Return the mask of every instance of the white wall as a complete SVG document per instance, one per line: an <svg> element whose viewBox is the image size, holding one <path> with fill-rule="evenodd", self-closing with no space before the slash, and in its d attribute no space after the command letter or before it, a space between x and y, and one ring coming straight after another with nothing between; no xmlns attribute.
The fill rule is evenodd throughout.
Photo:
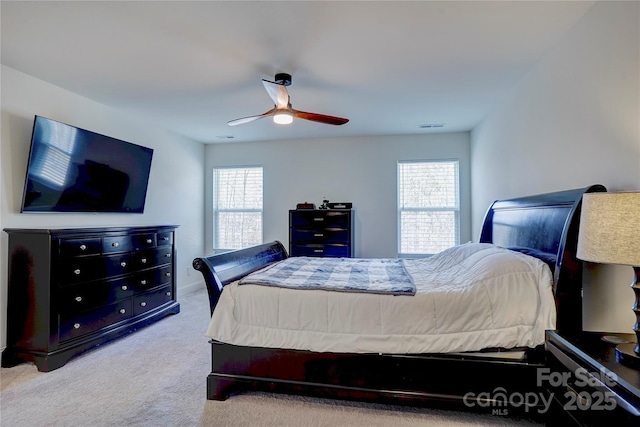
<svg viewBox="0 0 640 427"><path fill-rule="evenodd" d="M566 36L513 90L508 98L480 125L471 132L473 231L479 231L481 214L489 202L495 199L582 187L592 184L604 184L610 191L640 190L640 36L639 32L640 2L598 2ZM584 291L585 329L629 333L635 320L631 307L634 300L633 293L628 287L632 279L631 267L588 265Z"/></svg>
<svg viewBox="0 0 640 427"><path fill-rule="evenodd" d="M0 224L2 228L58 228L150 225L174 224L179 226L176 232L178 300L181 292L192 286L203 286L199 276L187 272L194 257L201 256L204 246L203 228L204 220L204 145L181 137L138 119L27 75L9 67L1 66L1 128L0 137L1 183ZM144 214L20 214L20 208L33 122L36 114L154 149L154 153ZM8 235L0 233L0 350L6 345L7 250Z"/></svg>
<svg viewBox="0 0 640 427"><path fill-rule="evenodd" d="M274 142L213 144L206 147L206 219L212 218L211 200L213 167L262 165L264 175L264 196L263 241L279 240L288 248L288 209L295 209L296 204L307 201L320 205L325 197L334 202L352 202L355 210L355 254L359 257L397 257L397 195L396 186L397 162L401 160L459 159L461 190L461 242L471 241L469 162L469 133L451 133L407 136L366 137L335 139L311 139ZM211 253L213 246L213 233L211 221L207 219L206 232L206 250Z"/></svg>

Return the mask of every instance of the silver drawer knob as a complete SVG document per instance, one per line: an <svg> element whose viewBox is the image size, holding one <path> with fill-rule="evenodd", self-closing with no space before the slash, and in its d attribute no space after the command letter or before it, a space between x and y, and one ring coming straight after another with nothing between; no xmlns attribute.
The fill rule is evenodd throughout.
<svg viewBox="0 0 640 427"><path fill-rule="evenodd" d="M171 296L171 292L166 292L165 295L167 296Z"/></svg>
<svg viewBox="0 0 640 427"><path fill-rule="evenodd" d="M82 297L81 296L78 296L74 299L78 302L81 302L82 301Z"/></svg>
<svg viewBox="0 0 640 427"><path fill-rule="evenodd" d="M81 270L80 269L76 269L75 271L74 269L74 273L75 275L79 275L81 274Z"/></svg>
<svg viewBox="0 0 640 427"><path fill-rule="evenodd" d="M141 280L140 283L142 285L146 285L147 283L147 281L145 280Z"/></svg>
<svg viewBox="0 0 640 427"><path fill-rule="evenodd" d="M169 258L172 256L170 255L172 254L168 253L164 255L166 256L165 257Z"/></svg>
<svg viewBox="0 0 640 427"><path fill-rule="evenodd" d="M123 308L119 310L119 313L124 314L126 313L126 310Z"/></svg>
<svg viewBox="0 0 640 427"><path fill-rule="evenodd" d="M83 244L81 244L79 248L81 251L85 251L87 248L87 246Z"/></svg>
<svg viewBox="0 0 640 427"><path fill-rule="evenodd" d="M146 243L149 244L153 243L152 242L152 239L146 239Z"/></svg>
<svg viewBox="0 0 640 427"><path fill-rule="evenodd" d="M169 239L169 238L165 236L165 237L162 238L163 241L168 241Z"/></svg>
<svg viewBox="0 0 640 427"><path fill-rule="evenodd" d="M127 263L126 262L121 262L120 264L122 268L123 266L123 268L127 266Z"/></svg>
<svg viewBox="0 0 640 427"><path fill-rule="evenodd" d="M148 259L143 258L142 260L141 258L141 262L144 264L146 264L147 260Z"/></svg>
<svg viewBox="0 0 640 427"><path fill-rule="evenodd" d="M78 323L76 323L73 325L74 329L79 329L81 325Z"/></svg>
<svg viewBox="0 0 640 427"><path fill-rule="evenodd" d="M122 288L121 289L124 291L125 291L129 288L125 285L124 285L120 287Z"/></svg>
<svg viewBox="0 0 640 427"><path fill-rule="evenodd" d="M115 248L119 247L119 242L113 242L112 245L112 247L117 247Z"/></svg>
<svg viewBox="0 0 640 427"><path fill-rule="evenodd" d="M170 277L171 275L172 274L168 272L166 273L165 274L166 277Z"/></svg>
<svg viewBox="0 0 640 427"><path fill-rule="evenodd" d="M143 301L143 302L140 303L140 306L144 307L148 304L147 303Z"/></svg>

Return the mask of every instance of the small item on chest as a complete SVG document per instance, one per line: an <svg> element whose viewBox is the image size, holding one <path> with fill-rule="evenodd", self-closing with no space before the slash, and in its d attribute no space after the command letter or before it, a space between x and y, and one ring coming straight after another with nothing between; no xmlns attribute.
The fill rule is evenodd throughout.
<svg viewBox="0 0 640 427"><path fill-rule="evenodd" d="M314 203L310 203L306 201L303 203L299 203L296 205L296 209L315 209L315 205Z"/></svg>
<svg viewBox="0 0 640 427"><path fill-rule="evenodd" d="M352 202L334 202L332 203L328 203L328 209L352 209Z"/></svg>

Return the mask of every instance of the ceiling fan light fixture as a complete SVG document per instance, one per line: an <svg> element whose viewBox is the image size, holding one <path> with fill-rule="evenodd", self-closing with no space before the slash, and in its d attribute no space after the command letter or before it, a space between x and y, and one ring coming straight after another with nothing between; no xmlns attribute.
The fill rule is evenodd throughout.
<svg viewBox="0 0 640 427"><path fill-rule="evenodd" d="M274 123L283 125L290 124L293 122L293 115L287 111L280 111L282 112L277 112L273 115L273 119Z"/></svg>
<svg viewBox="0 0 640 427"><path fill-rule="evenodd" d="M342 125L350 121L349 119L333 116L296 110L291 107L290 97L286 87L291 84L291 75L284 73L278 73L275 77L275 81L270 81L262 78L262 82L264 87L274 103L274 107L270 110L262 114L250 116L232 120L226 123L230 126L234 126L254 121L263 118L271 116L276 124L288 125L292 123L294 118L332 125Z"/></svg>

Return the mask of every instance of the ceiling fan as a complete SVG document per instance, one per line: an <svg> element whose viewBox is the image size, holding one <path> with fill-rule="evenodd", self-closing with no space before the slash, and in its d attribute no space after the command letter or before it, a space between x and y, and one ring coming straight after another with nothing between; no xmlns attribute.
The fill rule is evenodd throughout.
<svg viewBox="0 0 640 427"><path fill-rule="evenodd" d="M286 73L279 73L275 75L275 81L270 81L262 78L262 83L275 104L274 108L262 114L232 120L228 122L229 127L251 122L258 119L266 117L273 117L274 122L280 124L288 124L292 122L294 118L298 118L333 125L341 125L347 123L348 119L321 114L300 111L292 108L289 95L286 86L291 85L291 75Z"/></svg>

